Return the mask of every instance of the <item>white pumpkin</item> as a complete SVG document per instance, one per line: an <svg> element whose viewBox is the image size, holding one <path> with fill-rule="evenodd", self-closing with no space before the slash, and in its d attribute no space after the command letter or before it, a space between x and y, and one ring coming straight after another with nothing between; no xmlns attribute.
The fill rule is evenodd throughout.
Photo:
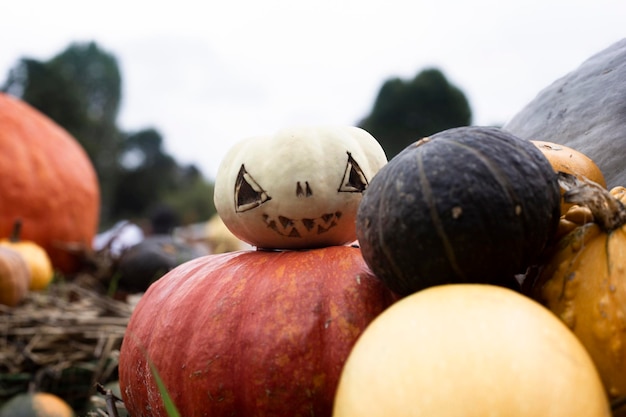
<svg viewBox="0 0 626 417"><path fill-rule="evenodd" d="M218 214L231 232L240 239L258 248L271 249L298 249L347 244L356 240L355 222L357 209L363 192L376 172L387 163L386 155L377 140L363 129L351 126L311 126L282 129L273 135L248 138L236 144L226 155L218 169L215 183L214 202Z"/></svg>

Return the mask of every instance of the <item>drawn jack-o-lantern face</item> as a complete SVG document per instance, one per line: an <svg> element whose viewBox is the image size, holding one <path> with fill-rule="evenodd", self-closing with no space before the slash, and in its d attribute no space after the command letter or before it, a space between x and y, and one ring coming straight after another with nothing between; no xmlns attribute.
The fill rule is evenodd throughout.
<svg viewBox="0 0 626 417"><path fill-rule="evenodd" d="M282 130L273 136L250 138L239 143L232 148L221 163L216 177L214 201L218 213L232 233L244 241L260 248L277 249L293 249L345 244L356 240L355 223L357 209L362 195L372 177L387 161L385 154L378 142L364 130L354 127L302 127Z"/></svg>

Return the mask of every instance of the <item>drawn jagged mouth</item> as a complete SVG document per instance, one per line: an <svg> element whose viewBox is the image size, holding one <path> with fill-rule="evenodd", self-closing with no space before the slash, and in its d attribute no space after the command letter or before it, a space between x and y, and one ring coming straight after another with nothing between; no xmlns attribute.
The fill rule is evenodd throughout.
<svg viewBox="0 0 626 417"><path fill-rule="evenodd" d="M284 216L278 216L275 218L263 213L263 220L268 227L280 235L286 237L301 238L305 234L322 234L327 232L338 224L338 222L342 216L342 212L338 211L333 213L327 213L317 218L292 219Z"/></svg>

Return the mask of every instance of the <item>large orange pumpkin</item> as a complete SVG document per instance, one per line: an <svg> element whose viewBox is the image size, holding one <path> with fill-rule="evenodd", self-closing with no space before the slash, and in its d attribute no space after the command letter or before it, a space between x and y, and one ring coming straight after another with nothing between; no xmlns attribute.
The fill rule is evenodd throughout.
<svg viewBox="0 0 626 417"><path fill-rule="evenodd" d="M15 222L19 217L23 223L21 239L36 242L47 251L55 268L67 273L77 269L77 257L68 250L68 245L77 244L90 245L98 226L100 195L99 185L94 168L85 151L71 135L47 117L26 103L9 95L0 93L0 237L10 237Z"/></svg>
<svg viewBox="0 0 626 417"><path fill-rule="evenodd" d="M339 374L351 348L365 327L396 298L367 268L358 248L347 246L332 246L318 249L298 251L242 251L211 255L190 261L174 269L152 285L140 300L129 322L120 354L119 379L123 398L130 415L137 417L166 417L163 402L148 361L152 361L180 414L185 417L208 416L330 416Z"/></svg>

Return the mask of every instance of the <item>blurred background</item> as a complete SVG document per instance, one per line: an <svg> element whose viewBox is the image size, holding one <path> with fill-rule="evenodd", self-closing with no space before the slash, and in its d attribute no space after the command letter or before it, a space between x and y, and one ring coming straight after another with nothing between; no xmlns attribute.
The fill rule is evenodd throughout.
<svg viewBox="0 0 626 417"><path fill-rule="evenodd" d="M102 187L101 229L106 229L122 219L146 218L165 205L176 213L178 224L195 224L213 216L212 183L223 155L236 141L249 136L270 134L284 126L306 124L343 124L363 126L379 140L390 158L414 140L447 128L464 125L502 125L547 85L577 67L583 61L623 37L626 3L617 1L537 0L491 1L320 0L313 2L236 0L225 2L180 0L175 2L134 0L101 2L20 0L3 4L0 28L0 89L28 101L68 130L83 145L95 165Z"/></svg>

